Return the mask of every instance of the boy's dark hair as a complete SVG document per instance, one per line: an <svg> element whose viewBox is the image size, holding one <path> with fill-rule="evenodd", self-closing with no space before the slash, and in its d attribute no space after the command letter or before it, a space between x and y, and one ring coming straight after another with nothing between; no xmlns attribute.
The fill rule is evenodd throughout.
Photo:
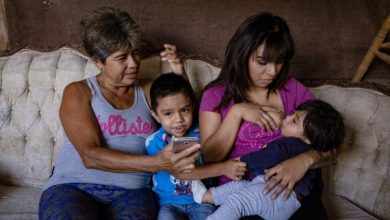
<svg viewBox="0 0 390 220"><path fill-rule="evenodd" d="M152 110L156 113L158 112L156 110L158 106L158 100L167 96L174 95L180 93L182 93L191 99L194 108L194 112L197 112L196 105L196 100L194 92L188 80L181 76L174 73L166 73L158 77L153 83L150 90L151 106Z"/></svg>
<svg viewBox="0 0 390 220"><path fill-rule="evenodd" d="M264 47L263 58L269 62L283 63L282 68L273 81L268 87L268 94L275 92L283 86L289 75L290 60L292 59L295 49L294 42L290 33L289 27L284 19L270 13L260 13L246 19L238 28L230 40L225 52L224 62L219 76L206 87L206 89L220 85L227 86L220 104L216 109L220 109L226 107L232 99L236 103L248 101L246 90L251 87L251 82L249 73L248 62L255 51L264 43Z"/></svg>
<svg viewBox="0 0 390 220"><path fill-rule="evenodd" d="M342 115L333 107L329 104L323 101L319 100L310 100L305 102L298 106L296 110L302 111L306 112L305 118L303 122L305 136L309 139L314 150L317 150L323 152L328 151L332 149L337 148L342 144L346 131Z"/></svg>
<svg viewBox="0 0 390 220"><path fill-rule="evenodd" d="M93 58L105 63L107 57L112 54L120 50L124 50L131 49L133 52L140 53L144 45L141 36L141 30L134 20L130 17L128 13L112 7L102 7L88 14L81 19L80 24L80 30L83 42L83 45L89 55Z"/></svg>

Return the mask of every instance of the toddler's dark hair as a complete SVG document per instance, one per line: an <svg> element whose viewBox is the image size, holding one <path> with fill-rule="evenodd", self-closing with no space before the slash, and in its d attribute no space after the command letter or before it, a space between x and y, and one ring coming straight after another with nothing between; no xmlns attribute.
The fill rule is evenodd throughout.
<svg viewBox="0 0 390 220"><path fill-rule="evenodd" d="M336 110L333 106L323 101L319 100L310 100L305 102L298 106L296 110L307 112L303 123L305 136L310 140L313 149L323 152L328 151L332 149L337 148L341 145L345 136L346 131L343 119L342 114Z"/></svg>
<svg viewBox="0 0 390 220"><path fill-rule="evenodd" d="M167 96L174 95L180 93L182 93L191 99L194 108L194 112L197 112L196 105L196 100L194 92L188 80L181 76L174 73L166 73L158 77L153 83L150 90L151 104L151 108L155 113L158 106L158 100Z"/></svg>

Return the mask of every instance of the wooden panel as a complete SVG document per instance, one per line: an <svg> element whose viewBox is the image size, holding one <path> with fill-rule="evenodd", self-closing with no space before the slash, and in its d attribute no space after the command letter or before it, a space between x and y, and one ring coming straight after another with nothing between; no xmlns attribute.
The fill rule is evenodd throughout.
<svg viewBox="0 0 390 220"><path fill-rule="evenodd" d="M0 52L4 51L8 49L8 35L6 22L6 18L5 9L4 0L0 0Z"/></svg>
<svg viewBox="0 0 390 220"><path fill-rule="evenodd" d="M158 1L150 0L68 0L64 1L58 0L3 0L6 7L9 42L9 47L11 51L26 47L44 50L50 50L65 44L77 45L81 43L80 38L78 24L81 17L88 12L98 7L108 5L122 9L128 12L141 27L144 32L146 38L153 46L161 48L163 43L174 43L180 51L189 54L200 54L206 57L223 61L225 50L229 40L238 26L246 17L262 11L268 11L284 17L289 25L296 44L296 52L291 64L291 74L299 79L352 79L369 46L390 10L390 0L332 0L322 1L300 0L291 1L279 0L244 0L240 1L230 0L162 0ZM375 59L371 65L366 79L390 79L390 66Z"/></svg>

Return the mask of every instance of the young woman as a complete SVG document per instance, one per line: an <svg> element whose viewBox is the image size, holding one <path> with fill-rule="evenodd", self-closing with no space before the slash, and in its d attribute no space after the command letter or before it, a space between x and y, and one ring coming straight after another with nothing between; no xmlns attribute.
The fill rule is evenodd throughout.
<svg viewBox="0 0 390 220"><path fill-rule="evenodd" d="M313 94L299 82L289 76L289 65L294 52L294 43L287 25L283 19L268 13L260 13L247 19L240 25L227 46L224 63L219 77L208 85L203 94L200 106L200 135L202 146L202 152L206 161L221 161L242 156L243 155L255 151L282 135L278 129L284 116L292 114L297 106L306 101L314 98ZM283 162L265 172L265 179L267 183L265 193L269 192L276 186L273 196L275 199L285 189L287 190L286 197L290 195L296 182L302 178L308 169L321 159L319 153L311 150ZM322 211L319 215L326 215L318 196L316 202ZM230 181L227 177L221 177L220 185ZM302 206L306 206L304 200Z"/></svg>

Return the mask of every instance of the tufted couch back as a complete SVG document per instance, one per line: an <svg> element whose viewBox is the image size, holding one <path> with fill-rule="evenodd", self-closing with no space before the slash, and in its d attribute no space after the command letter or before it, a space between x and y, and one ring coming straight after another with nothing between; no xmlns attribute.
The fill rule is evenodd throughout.
<svg viewBox="0 0 390 220"><path fill-rule="evenodd" d="M320 87L311 89L318 98L328 102L334 106L337 110L343 113L344 118L347 128L347 136L341 148L335 164L329 163L323 167L323 179L325 186L327 192L344 197L368 211L384 219L390 219L390 168L390 128L389 124L390 116L390 97L380 93L365 89L359 88L343 88L335 86L322 86Z"/></svg>
<svg viewBox="0 0 390 220"><path fill-rule="evenodd" d="M22 50L13 55L0 58L0 184L40 187L44 185L51 174L57 153L62 145L62 130L58 114L63 89L70 82L83 79L98 73L97 69L91 60L74 49L62 48L51 52L40 52L29 50ZM390 97L370 90L359 88L343 88L335 86L323 86L311 89L319 99L327 101L344 114L348 132L347 137L335 166L331 164L324 167L324 180L328 193L344 197L366 210L382 218L390 218L390 183L389 179L390 173L389 164L390 148L390 127L388 123L390 119ZM216 78L219 73L220 69L208 63L199 60L187 59L184 64L191 83L198 95L207 83ZM163 72L169 72L168 64L160 62L159 57L153 57L143 61L140 70L140 77L153 79Z"/></svg>

